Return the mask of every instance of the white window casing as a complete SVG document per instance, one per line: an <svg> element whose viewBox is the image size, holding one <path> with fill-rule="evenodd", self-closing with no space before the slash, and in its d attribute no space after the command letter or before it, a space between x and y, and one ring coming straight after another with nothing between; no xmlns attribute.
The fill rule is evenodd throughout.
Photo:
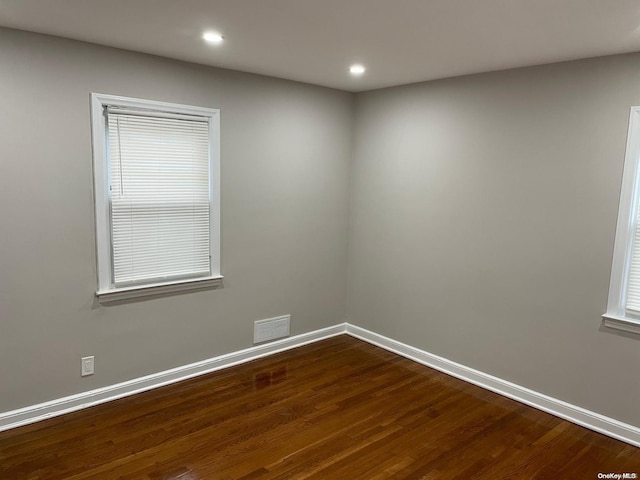
<svg viewBox="0 0 640 480"><path fill-rule="evenodd" d="M222 278L220 271L220 199L219 110L136 99L93 93L91 97L94 170L94 185L98 282L97 296L101 302L116 301L139 296L218 286Z"/></svg>
<svg viewBox="0 0 640 480"><path fill-rule="evenodd" d="M640 333L640 173L640 107L632 107L630 116L621 193L618 215L607 310L603 317L606 326L629 332Z"/></svg>

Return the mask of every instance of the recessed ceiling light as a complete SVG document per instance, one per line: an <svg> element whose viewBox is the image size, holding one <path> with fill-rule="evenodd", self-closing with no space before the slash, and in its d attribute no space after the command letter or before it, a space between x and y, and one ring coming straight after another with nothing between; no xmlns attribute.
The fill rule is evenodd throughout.
<svg viewBox="0 0 640 480"><path fill-rule="evenodd" d="M349 70L351 74L356 75L362 75L365 71L366 70L364 66L357 64L356 65L352 65Z"/></svg>
<svg viewBox="0 0 640 480"><path fill-rule="evenodd" d="M210 43L214 43L217 44L222 43L224 39L223 36L217 33L211 32L205 32L203 35L203 39Z"/></svg>

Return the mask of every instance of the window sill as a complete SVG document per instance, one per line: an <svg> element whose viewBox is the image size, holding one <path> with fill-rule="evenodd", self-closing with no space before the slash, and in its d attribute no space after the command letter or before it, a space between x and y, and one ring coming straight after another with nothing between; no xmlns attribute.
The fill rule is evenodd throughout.
<svg viewBox="0 0 640 480"><path fill-rule="evenodd" d="M632 333L640 334L640 320L633 319L609 314L602 315L604 325L607 327Z"/></svg>
<svg viewBox="0 0 640 480"><path fill-rule="evenodd" d="M222 283L223 276L214 276L197 279L166 282L152 284L140 286L128 287L102 291L96 291L97 300L102 304L142 297L172 293L184 291L188 291L219 287Z"/></svg>

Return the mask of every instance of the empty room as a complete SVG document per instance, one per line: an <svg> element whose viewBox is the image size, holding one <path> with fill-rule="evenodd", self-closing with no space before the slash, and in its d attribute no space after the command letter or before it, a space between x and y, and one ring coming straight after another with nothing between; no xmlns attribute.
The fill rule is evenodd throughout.
<svg viewBox="0 0 640 480"><path fill-rule="evenodd" d="M640 473L640 6L632 0L109 0L0 0L0 480L238 480L639 479Z"/></svg>

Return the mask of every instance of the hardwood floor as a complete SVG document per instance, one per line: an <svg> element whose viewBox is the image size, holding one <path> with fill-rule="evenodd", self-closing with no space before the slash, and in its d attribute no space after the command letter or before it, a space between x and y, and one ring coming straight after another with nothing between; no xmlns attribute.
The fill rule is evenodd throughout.
<svg viewBox="0 0 640 480"><path fill-rule="evenodd" d="M189 480L367 479L598 479L598 473L640 473L640 450L453 378L345 335L218 372L0 434L0 480L66 479Z"/></svg>

